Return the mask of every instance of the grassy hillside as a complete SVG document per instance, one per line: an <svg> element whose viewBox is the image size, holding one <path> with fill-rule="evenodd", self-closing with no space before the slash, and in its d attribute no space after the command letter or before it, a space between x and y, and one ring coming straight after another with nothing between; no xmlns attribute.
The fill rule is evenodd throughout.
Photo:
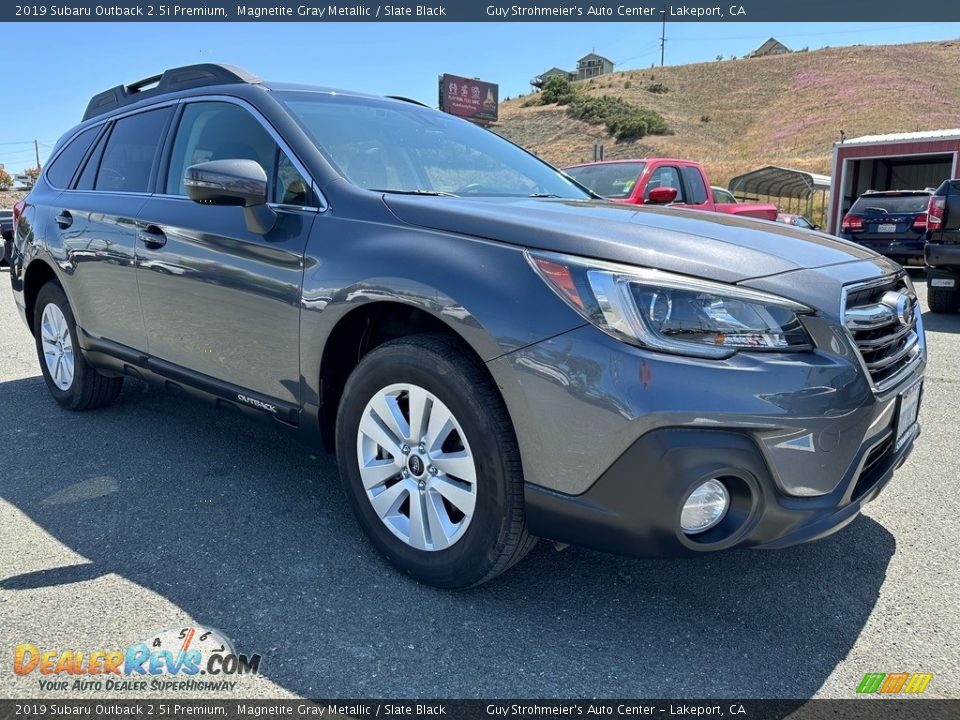
<svg viewBox="0 0 960 720"><path fill-rule="evenodd" d="M675 156L702 161L715 184L724 184L735 175L770 163L829 174L832 144L843 128L848 138L870 134L960 127L960 74L954 71L960 64L960 40L906 45L835 48L779 56L620 72L576 84L591 94L616 96L663 114L674 135L617 143L600 127L570 118L559 106L523 107L524 97L501 103L498 132L560 166L592 159L594 141L604 141L606 159L649 156ZM646 88L659 83L667 87L666 93L652 93Z"/></svg>

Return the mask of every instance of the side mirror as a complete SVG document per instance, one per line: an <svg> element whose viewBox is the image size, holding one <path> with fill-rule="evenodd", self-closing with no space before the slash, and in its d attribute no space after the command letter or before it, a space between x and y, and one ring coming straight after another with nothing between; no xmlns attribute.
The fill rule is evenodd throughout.
<svg viewBox="0 0 960 720"><path fill-rule="evenodd" d="M189 197L195 202L202 204L243 207L247 228L254 233L264 235L272 229L276 221L276 213L267 204L268 180L265 170L255 161L247 159L224 159L201 163L188 167L185 173L184 184Z"/></svg>
<svg viewBox="0 0 960 720"><path fill-rule="evenodd" d="M814 224L812 227L812 229L816 231L820 231L822 230L822 226L819 224Z"/></svg>
<svg viewBox="0 0 960 720"><path fill-rule="evenodd" d="M678 189L671 187L660 187L649 190L646 203L655 205L666 205L674 202L678 194Z"/></svg>

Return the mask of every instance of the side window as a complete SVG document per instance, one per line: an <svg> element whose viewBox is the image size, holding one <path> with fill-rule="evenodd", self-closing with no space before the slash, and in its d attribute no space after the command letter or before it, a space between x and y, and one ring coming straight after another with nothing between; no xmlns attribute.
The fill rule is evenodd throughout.
<svg viewBox="0 0 960 720"><path fill-rule="evenodd" d="M685 183L684 182L687 197L686 203L696 205L707 203L707 191L700 172L696 167L683 166L682 170Z"/></svg>
<svg viewBox="0 0 960 720"><path fill-rule="evenodd" d="M283 151L278 148L277 171L272 196L272 202L289 205L302 206L307 206L311 204L311 196L308 183Z"/></svg>
<svg viewBox="0 0 960 720"><path fill-rule="evenodd" d="M644 199L648 201L650 191L655 188L660 187L664 187L675 188L678 192L675 203L686 203L683 188L679 173L676 167L670 166L661 166L653 171L646 185L644 192Z"/></svg>
<svg viewBox="0 0 960 720"><path fill-rule="evenodd" d="M77 182L75 189L88 191L93 189L105 145L110 134L108 130L101 135L89 156Z"/></svg>
<svg viewBox="0 0 960 720"><path fill-rule="evenodd" d="M184 176L186 169L192 165L212 160L231 159L253 159L262 166L268 178L277 179L277 144L263 126L246 110L232 103L216 102L198 102L189 104L185 107L178 126L170 160L165 187L166 194L185 196ZM289 180L289 168L283 176Z"/></svg>
<svg viewBox="0 0 960 720"><path fill-rule="evenodd" d="M99 125L84 131L71 140L57 157L46 169L46 176L49 183L55 188L63 189L68 187L77 169L101 128Z"/></svg>
<svg viewBox="0 0 960 720"><path fill-rule="evenodd" d="M96 176L94 189L104 191L147 192L158 148L172 109L161 108L126 117L116 121L105 148Z"/></svg>

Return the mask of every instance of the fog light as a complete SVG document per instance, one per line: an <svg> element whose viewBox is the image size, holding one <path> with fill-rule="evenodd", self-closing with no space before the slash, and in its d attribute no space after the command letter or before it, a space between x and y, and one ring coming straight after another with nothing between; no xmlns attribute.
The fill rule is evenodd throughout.
<svg viewBox="0 0 960 720"><path fill-rule="evenodd" d="M697 487L691 494L683 505L680 522L683 532L687 534L694 534L703 532L717 525L723 518L728 510L730 499L729 493L723 484L715 479L710 479Z"/></svg>

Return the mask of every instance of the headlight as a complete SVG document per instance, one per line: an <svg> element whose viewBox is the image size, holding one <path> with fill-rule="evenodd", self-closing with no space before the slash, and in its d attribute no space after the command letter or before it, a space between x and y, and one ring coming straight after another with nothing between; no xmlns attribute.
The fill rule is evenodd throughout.
<svg viewBox="0 0 960 720"><path fill-rule="evenodd" d="M658 271L552 253L528 252L527 257L533 268L561 298L586 319L611 336L626 342L655 350L707 358L726 358L739 351L797 351L811 349L811 342L798 317L813 310L799 303L763 292Z"/></svg>

